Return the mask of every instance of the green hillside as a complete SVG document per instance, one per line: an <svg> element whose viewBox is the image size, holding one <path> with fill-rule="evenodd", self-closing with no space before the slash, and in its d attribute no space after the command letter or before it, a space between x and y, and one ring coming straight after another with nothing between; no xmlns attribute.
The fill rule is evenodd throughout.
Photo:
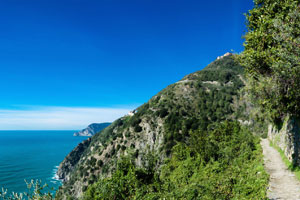
<svg viewBox="0 0 300 200"><path fill-rule="evenodd" d="M168 198L184 198L185 192L173 193L172 190L193 188L195 195L189 194L193 198L205 195L210 198L213 190L219 191L217 198L222 197L231 198L245 189L250 194L259 192L264 196L265 186L265 174L261 165L260 151L256 139L236 122L223 122L240 120L245 110L243 106L239 106L239 91L244 85L242 79L243 68L233 60L233 56L227 56L213 62L202 70L188 75L181 80L169 86L153 97L146 103L138 108L133 116L125 116L117 120L101 132L93 136L88 145L84 144L79 153L75 148L60 166L61 178L65 181L57 194L57 199L76 198L82 197L85 192L86 199L98 193L99 199L106 198L129 199L136 198L141 199L137 196L153 192L153 197L157 198L162 195ZM257 172L262 172L259 178L260 183L255 183L252 188L242 188L238 191L233 191L240 181L250 181ZM186 164L191 174L182 174L187 181L184 186L173 180ZM228 179L223 174L239 173L243 174L250 167L249 177L237 177L233 180ZM213 187L219 181L225 181L229 181L223 189ZM231 168L242 164L245 167L241 171ZM211 182L210 188L203 189L201 184ZM112 193L117 184L120 191ZM203 144L199 146L191 144L196 141ZM197 174L197 179L189 180L189 179ZM125 179L121 184L113 182ZM201 149L208 150L207 156ZM252 169L254 164L260 167ZM215 167L218 173L211 171ZM238 149L242 145L246 146L242 149ZM199 188L192 184L200 184ZM177 154L184 154L178 158Z"/></svg>
<svg viewBox="0 0 300 200"><path fill-rule="evenodd" d="M89 200L112 199L202 199L206 200L225 199L267 199L267 189L275 194L271 199L293 199L299 190L286 186L289 179L283 181L281 176L270 179L270 185L268 189L269 177L264 168L259 136L268 137L286 160L291 163L289 169L297 171L300 161L300 141L299 137L300 123L300 59L300 13L299 0L254 0L254 8L246 14L247 26L248 30L245 36L244 51L239 55L225 54L200 71L187 75L181 80L165 88L146 103L135 110L134 115L127 115L117 120L99 133L78 145L59 166L58 175L64 182L56 194L55 199L78 199ZM269 168L270 175L279 174L274 168ZM283 172L284 168L279 164L276 169ZM283 193L293 198L280 198ZM284 184L273 186L274 181ZM277 159L272 160L276 166ZM293 177L293 175L286 175L283 177ZM268 136L266 133L268 125Z"/></svg>

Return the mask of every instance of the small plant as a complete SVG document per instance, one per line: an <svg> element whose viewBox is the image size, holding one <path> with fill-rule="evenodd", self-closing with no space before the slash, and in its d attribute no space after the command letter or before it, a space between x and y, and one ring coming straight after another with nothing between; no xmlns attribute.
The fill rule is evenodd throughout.
<svg viewBox="0 0 300 200"><path fill-rule="evenodd" d="M97 163L98 166L101 167L103 166L103 161L102 160L98 160Z"/></svg>
<svg viewBox="0 0 300 200"><path fill-rule="evenodd" d="M126 150L126 146L122 145L121 147L122 151L125 151Z"/></svg>
<svg viewBox="0 0 300 200"><path fill-rule="evenodd" d="M26 182L28 191L27 192L19 193L12 192L11 194L8 194L7 190L3 188L2 187L2 191L0 193L0 199L3 200L52 200L54 199L54 195L50 192L52 191L53 193L54 189L52 188L48 188L50 187L46 184L42 185L42 182L39 180L32 180L29 182L25 181Z"/></svg>

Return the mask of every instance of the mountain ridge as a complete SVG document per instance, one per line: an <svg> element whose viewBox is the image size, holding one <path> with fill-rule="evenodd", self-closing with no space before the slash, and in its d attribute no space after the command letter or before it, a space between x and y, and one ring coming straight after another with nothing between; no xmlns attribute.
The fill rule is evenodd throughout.
<svg viewBox="0 0 300 200"><path fill-rule="evenodd" d="M69 171L64 174L65 182L58 192L58 199L66 199L69 194L74 197L79 198L89 185L96 181L98 178L109 176L116 166L115 162L123 155L132 155L135 159L135 164L142 167L146 165L145 157L150 153L158 157L156 165L157 170L170 155L171 149L177 142L185 140L189 135L190 130L202 129L206 130L209 124L227 119L236 119L240 117L236 115L237 111L234 105L238 102L239 96L238 92L244 85L241 79L243 69L234 59L234 55L228 55L213 62L204 69L185 76L182 80L168 86L150 99L149 101L138 108L133 116L125 116L117 120L107 127L102 132L91 137L91 141L81 153L77 155L76 162L72 163L71 171L63 168L65 161L60 165L60 172Z"/></svg>

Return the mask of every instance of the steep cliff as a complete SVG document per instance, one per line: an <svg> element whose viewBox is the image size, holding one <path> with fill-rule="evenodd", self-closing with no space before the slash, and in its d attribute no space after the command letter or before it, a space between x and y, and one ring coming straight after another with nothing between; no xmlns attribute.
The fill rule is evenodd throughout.
<svg viewBox="0 0 300 200"><path fill-rule="evenodd" d="M239 95L239 89L244 86L241 79L243 70L242 67L235 62L232 55L228 55L211 63L203 70L187 75L181 80L169 86L153 97L146 103L138 108L133 116L125 116L115 121L101 132L101 134L96 134L92 137L88 146L79 154L74 153L75 149L67 156L71 158L76 155L72 163L65 160L61 165L59 170L62 175L64 182L63 186L59 190L57 194L57 199L66 199L69 195L73 198L78 198L87 187L98 179L109 175L115 168L117 159L124 155L130 155L135 158L136 165L142 167L147 165L145 158L150 153L158 158L155 168L159 169L164 160L170 156L171 148L178 142L186 140L191 130L201 129L206 130L209 124L227 119L239 119L240 106L233 106L238 103ZM63 166L67 166L64 170Z"/></svg>
<svg viewBox="0 0 300 200"><path fill-rule="evenodd" d="M88 127L78 132L74 133L74 136L91 136L99 132L111 124L112 123L93 123L89 125L88 126Z"/></svg>
<svg viewBox="0 0 300 200"><path fill-rule="evenodd" d="M70 172L74 169L74 167L80 159L82 156L84 152L88 147L91 141L91 140L89 137L88 139L82 142L69 154L65 157L64 161L60 164L57 172L58 178L65 182L66 181L68 181L70 177L69 176Z"/></svg>

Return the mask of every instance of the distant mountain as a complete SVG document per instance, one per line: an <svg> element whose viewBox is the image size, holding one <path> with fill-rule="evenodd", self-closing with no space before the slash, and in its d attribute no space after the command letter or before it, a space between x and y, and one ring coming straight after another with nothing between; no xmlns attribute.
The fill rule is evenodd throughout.
<svg viewBox="0 0 300 200"><path fill-rule="evenodd" d="M74 133L74 136L92 136L97 133L99 132L111 124L112 123L93 123L91 124L86 128L78 132Z"/></svg>

